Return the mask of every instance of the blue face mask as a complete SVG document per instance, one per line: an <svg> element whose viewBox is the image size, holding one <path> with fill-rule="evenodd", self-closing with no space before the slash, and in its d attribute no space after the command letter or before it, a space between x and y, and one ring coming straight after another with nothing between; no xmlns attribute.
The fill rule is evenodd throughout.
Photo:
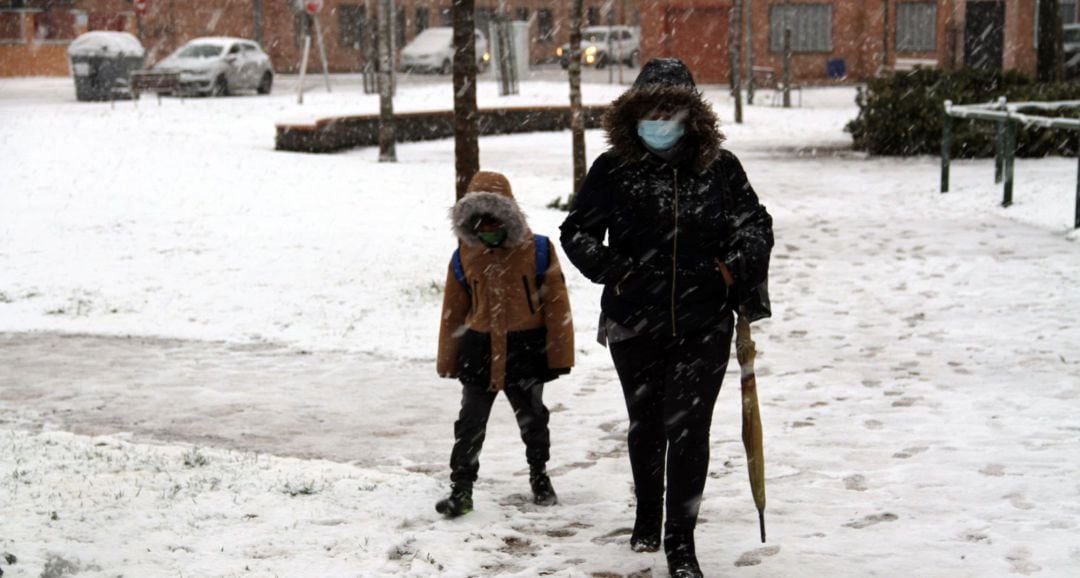
<svg viewBox="0 0 1080 578"><path fill-rule="evenodd" d="M638 135L648 147L660 151L664 151L673 147L684 135L685 131L684 122L677 120L639 120L637 130Z"/></svg>

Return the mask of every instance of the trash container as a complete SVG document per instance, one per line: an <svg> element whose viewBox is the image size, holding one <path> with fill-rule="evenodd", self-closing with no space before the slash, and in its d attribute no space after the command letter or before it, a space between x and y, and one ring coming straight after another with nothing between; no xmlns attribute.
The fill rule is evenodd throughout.
<svg viewBox="0 0 1080 578"><path fill-rule="evenodd" d="M840 58L836 58L827 60L827 77L831 80L841 80L846 78L846 63L844 59Z"/></svg>
<svg viewBox="0 0 1080 578"><path fill-rule="evenodd" d="M128 80L131 71L141 69L144 65L145 51L138 39L128 32L94 31L81 35L72 42L68 49L69 64L75 83L77 101L98 101L129 97Z"/></svg>

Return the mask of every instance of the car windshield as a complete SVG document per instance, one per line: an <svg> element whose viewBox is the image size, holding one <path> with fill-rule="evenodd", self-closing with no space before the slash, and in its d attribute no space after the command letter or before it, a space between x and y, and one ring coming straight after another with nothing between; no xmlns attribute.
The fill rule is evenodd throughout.
<svg viewBox="0 0 1080 578"><path fill-rule="evenodd" d="M422 32L409 44L409 48L418 52L425 52L438 51L446 48L452 46L452 30L447 28L441 28L437 29L429 29Z"/></svg>
<svg viewBox="0 0 1080 578"><path fill-rule="evenodd" d="M606 39L606 32L588 32L583 35L583 41L586 42L593 42L591 43L604 42Z"/></svg>
<svg viewBox="0 0 1080 578"><path fill-rule="evenodd" d="M222 55L223 47L219 45L203 44L194 44L183 47L177 54L177 58L212 58Z"/></svg>

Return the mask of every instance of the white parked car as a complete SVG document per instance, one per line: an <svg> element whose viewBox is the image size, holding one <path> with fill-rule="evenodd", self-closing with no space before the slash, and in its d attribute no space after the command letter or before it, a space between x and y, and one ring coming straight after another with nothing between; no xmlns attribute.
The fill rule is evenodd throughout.
<svg viewBox="0 0 1080 578"><path fill-rule="evenodd" d="M582 57L582 63L600 69L620 58L630 67L635 68L639 65L640 55L640 28L627 26L592 26L583 29L581 45ZM569 67L569 59L570 45L567 43L556 49L556 54L559 58L563 70ZM611 31L610 54L608 36Z"/></svg>
<svg viewBox="0 0 1080 578"><path fill-rule="evenodd" d="M414 70L421 71L431 71L443 74L450 74L452 70L452 64L454 52L453 39L453 29L449 27L436 27L426 29L419 34L401 50L400 69L403 72ZM476 52L478 69L482 71L486 69L491 57L486 39L480 31L476 29Z"/></svg>
<svg viewBox="0 0 1080 578"><path fill-rule="evenodd" d="M270 59L257 43L246 39L222 37L208 37L192 40L154 66L154 70L179 73L183 92L221 96L245 90L254 90L261 94L268 94L271 90L274 75Z"/></svg>

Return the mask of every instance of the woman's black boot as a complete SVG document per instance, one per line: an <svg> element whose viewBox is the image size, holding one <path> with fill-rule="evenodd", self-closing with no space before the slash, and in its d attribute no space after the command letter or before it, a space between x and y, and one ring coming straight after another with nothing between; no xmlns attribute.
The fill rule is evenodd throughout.
<svg viewBox="0 0 1080 578"><path fill-rule="evenodd" d="M669 572L672 578L704 578L698 563L692 534L668 534L664 540L665 551L668 562Z"/></svg>

